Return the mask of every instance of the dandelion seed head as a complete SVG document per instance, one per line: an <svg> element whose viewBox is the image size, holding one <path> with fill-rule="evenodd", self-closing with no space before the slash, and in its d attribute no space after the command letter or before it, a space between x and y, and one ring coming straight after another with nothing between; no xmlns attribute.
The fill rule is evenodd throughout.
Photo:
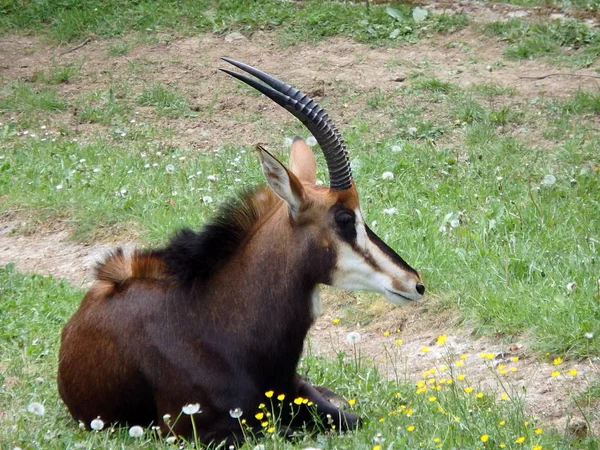
<svg viewBox="0 0 600 450"><path fill-rule="evenodd" d="M173 444L177 441L177 437L175 436L169 436L171 437L167 437L165 441L169 444Z"/></svg>
<svg viewBox="0 0 600 450"><path fill-rule="evenodd" d="M594 337L594 333L590 332L587 332L584 334L585 338L590 339L592 339Z"/></svg>
<svg viewBox="0 0 600 450"><path fill-rule="evenodd" d="M361 339L361 337L362 337L360 333L356 331L351 331L353 332L350 332L346 335L345 342L349 344L354 344L358 343Z"/></svg>
<svg viewBox="0 0 600 450"><path fill-rule="evenodd" d="M202 202L208 204L213 203L213 198L210 196L203 196L202 198Z"/></svg>
<svg viewBox="0 0 600 450"><path fill-rule="evenodd" d="M392 172L388 171L382 173L382 179L386 180L390 180L394 179L394 174Z"/></svg>
<svg viewBox="0 0 600 450"><path fill-rule="evenodd" d="M313 146L317 145L317 141L313 136L309 136L306 140L306 142L309 147L313 147Z"/></svg>
<svg viewBox="0 0 600 450"><path fill-rule="evenodd" d="M383 213L386 215L397 215L398 211L397 208L393 207L391 208L387 208L383 209Z"/></svg>
<svg viewBox="0 0 600 450"><path fill-rule="evenodd" d="M175 166L173 164L169 164L165 167L165 171L167 174L171 174L175 172Z"/></svg>
<svg viewBox="0 0 600 450"><path fill-rule="evenodd" d="M59 184L55 186L56 190L61 190L63 187L63 185L61 184Z"/></svg>
<svg viewBox="0 0 600 450"><path fill-rule="evenodd" d="M235 419L239 419L242 416L243 412L241 408L237 407L235 408L230 410L229 413L230 416Z"/></svg>
<svg viewBox="0 0 600 450"><path fill-rule="evenodd" d="M104 423L99 417L91 421L90 426L92 430L97 431L101 431L104 427Z"/></svg>
<svg viewBox="0 0 600 450"><path fill-rule="evenodd" d="M27 409L28 412L35 415L42 416L45 414L45 408L41 403L37 402L32 402L28 404Z"/></svg>
<svg viewBox="0 0 600 450"><path fill-rule="evenodd" d="M129 430L129 436L133 438L140 438L143 436L144 432L143 428L140 426L132 426Z"/></svg>
<svg viewBox="0 0 600 450"><path fill-rule="evenodd" d="M544 184L546 186L551 186L556 183L556 177L552 174L548 174L543 177L542 184Z"/></svg>
<svg viewBox="0 0 600 450"><path fill-rule="evenodd" d="M575 290L576 286L576 282L571 282L567 284L567 291L569 292L573 292Z"/></svg>
<svg viewBox="0 0 600 450"><path fill-rule="evenodd" d="M208 175L207 178L208 181L213 181L213 182L217 181L217 176L214 174L210 174L212 175Z"/></svg>
<svg viewBox="0 0 600 450"><path fill-rule="evenodd" d="M201 413L200 405L199 403L196 403L192 404L187 404L182 407L182 412L187 415L192 415L197 413Z"/></svg>
<svg viewBox="0 0 600 450"><path fill-rule="evenodd" d="M293 143L293 139L289 137L285 137L283 143L284 147L290 147Z"/></svg>

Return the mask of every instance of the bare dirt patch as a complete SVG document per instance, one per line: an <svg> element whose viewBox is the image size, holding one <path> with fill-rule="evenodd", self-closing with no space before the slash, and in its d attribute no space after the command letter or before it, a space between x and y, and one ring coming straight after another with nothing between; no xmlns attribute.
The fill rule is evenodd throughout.
<svg viewBox="0 0 600 450"><path fill-rule="evenodd" d="M134 45L126 56L110 56L108 50L113 41L92 40L77 50L63 55L64 49L50 47L37 38L28 36L10 36L0 39L0 80L4 83L14 80L30 80L38 71L47 70L54 64L82 63L81 72L67 83L56 86L60 93L71 101L115 83L126 84L135 95L151 82L173 84L191 99L193 108L201 115L196 118L163 118L164 123L175 131L172 145L204 150L230 143L263 141L269 129L279 129L291 119L277 107L239 93L240 88L218 72L220 56L229 56L253 64L315 94L317 99L327 95L330 110L341 129L357 114L367 114L362 103L348 102L345 89L359 93L393 92L412 71L425 71L429 75L464 86L485 83L516 88L522 102L540 96L565 97L580 89L597 89L598 80L584 77L553 77L542 80L522 79L523 75L536 76L552 73L564 74L574 72L535 60L521 62L507 61L502 56L504 44L468 29L456 33L424 40L414 45L402 44L395 48L375 48L342 38L334 38L316 44L279 48L271 34L256 33L246 39L229 42L222 36L204 35L179 39L164 38L154 43L136 43L136 37L130 37ZM568 369L577 369L578 376L550 377L554 367L546 358L531 351L525 338L516 341L474 337L468 327L458 326L453 315L439 316L431 305L395 310L381 301L377 320L359 329L362 338L357 347L363 356L377 364L389 377L417 381L432 367L452 366L460 354L468 354L465 371L471 384L502 392L501 380L520 392L534 415L559 427L572 415L579 415L568 395L583 390L598 378L598 369L591 360L569 363ZM62 224L30 234L14 233L23 226L13 218L0 218L0 267L13 261L19 270L65 278L76 285L87 286L91 282L93 265L116 244L130 246L135 242L104 242L83 244L70 241L70 229ZM324 297L326 314L316 322L310 338L312 351L332 357L342 350L349 355L354 349L344 338L353 328L331 322L337 313L338 295L326 290ZM102 125L81 123L75 115L64 115L59 118L84 138L91 139L95 133L109 132ZM470 5L478 11L475 15L486 20L499 20L515 8L503 7L483 9ZM518 369L503 376L492 376L501 364ZM447 334L446 346L435 346L436 337ZM596 432L600 426L597 414L589 412ZM576 71L581 75L595 75L593 68ZM492 353L493 359L480 359L478 353ZM232 117L249 117L242 123ZM460 2L459 6L468 9L469 3ZM427 354L421 350L424 346L432 348ZM435 7L452 8L441 3ZM143 116L144 108L135 110ZM517 363L509 359L519 356Z"/></svg>

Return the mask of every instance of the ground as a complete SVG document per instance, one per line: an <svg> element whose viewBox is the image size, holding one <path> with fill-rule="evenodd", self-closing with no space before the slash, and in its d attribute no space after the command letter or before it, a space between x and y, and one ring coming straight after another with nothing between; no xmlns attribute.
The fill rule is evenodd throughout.
<svg viewBox="0 0 600 450"><path fill-rule="evenodd" d="M484 82L515 88L524 101L542 95L564 97L582 88L592 89L598 86L597 72L592 68L574 71L537 60L511 62L502 58L503 44L496 39L483 37L470 27L449 35L441 35L393 48L372 47L339 37L308 46L278 47L269 33L257 32L250 36L212 35L160 40L135 46L126 56L110 56L107 50L116 41L91 39L75 51L69 51L74 45L59 47L47 45L38 37L11 35L0 38L0 78L29 79L56 62L83 64L78 78L57 88L68 98L105 86L113 79L125 79L132 86L155 82L173 83L192 98L194 108L214 107L217 117L195 122L178 118L163 118L175 132L171 143L204 151L232 142L258 143L263 138L265 122L232 122L226 116L251 111L265 116L276 127L282 114L277 108L247 97L237 96L228 79L217 71L222 55L248 62L300 86L317 97L330 96L336 122L342 127L359 111L330 86L340 84L353 90L372 92L393 90L412 69L425 63L432 76L464 86ZM581 426L581 416L570 399L570 394L580 391L598 378L598 369L592 360L582 360L569 366L579 372L577 379L549 378L554 366L529 349L527 335L513 340L495 336L478 337L468 324L459 323L456 313L444 311L441 315L430 309L431 299L415 307L395 308L377 299L378 319L357 329L333 321L342 306L354 300L349 295L326 289L323 294L325 314L317 321L310 335L310 352L334 356L342 348L347 354L356 351L382 368L388 376L417 381L431 367L452 364L460 354L469 354L471 378L494 390L499 380L512 385L515 393L522 395L531 414L561 429L569 419L573 427ZM83 243L72 240L68 222L55 221L40 229L28 227L26 218L14 214L0 218L0 267L13 261L19 270L63 277L77 286L90 285L92 267L109 249L117 245L136 246L135 232L125 236L102 236L101 241ZM438 2L437 9L465 10L480 20L496 20L516 14L537 14L554 12L503 6L490 7L468 2ZM76 118L65 115L64 119L80 138L91 140L102 131L98 125L79 123ZM505 378L489 376L501 364L519 369ZM356 347L345 342L346 334L358 330L363 337ZM439 335L447 335L447 346L436 346L436 340ZM479 353L493 353L493 360L478 358ZM225 94L214 99L215 85ZM526 78L548 75L557 74L544 79ZM432 348L427 354L421 350L424 346ZM597 421L591 425L597 430L600 425ZM403 345L394 344L400 338Z"/></svg>

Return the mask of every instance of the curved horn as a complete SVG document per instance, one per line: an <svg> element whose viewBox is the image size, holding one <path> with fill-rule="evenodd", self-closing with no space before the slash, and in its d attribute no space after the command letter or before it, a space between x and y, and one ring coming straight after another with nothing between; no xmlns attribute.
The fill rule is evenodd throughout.
<svg viewBox="0 0 600 450"><path fill-rule="evenodd" d="M253 67L229 58L222 57L221 59L258 78L261 82L242 74L225 69L219 69L256 89L287 110L302 122L313 135L324 153L329 173L331 189L338 190L349 189L352 185L352 175L345 143L335 126L331 121L326 113L315 101L299 90Z"/></svg>

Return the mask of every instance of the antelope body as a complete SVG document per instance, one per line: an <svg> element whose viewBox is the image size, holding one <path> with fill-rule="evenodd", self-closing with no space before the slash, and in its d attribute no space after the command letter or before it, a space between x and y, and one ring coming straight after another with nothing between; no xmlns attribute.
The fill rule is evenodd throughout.
<svg viewBox="0 0 600 450"><path fill-rule="evenodd" d="M222 69L266 95L300 119L314 135L325 155L330 175L330 187L316 185L316 162L306 143L297 137L292 145L289 169L260 146L258 152L268 185L246 193L222 207L216 217L199 232L181 230L165 248L135 252L129 256L118 250L97 266L96 280L63 331L58 374L59 391L74 418L88 424L99 416L104 422L147 426L151 424L167 429L163 416L177 417L185 404L200 403L202 412L193 417L201 442L234 442L241 437L240 423L229 412L240 407L249 427L261 428L254 416L267 391L285 395L283 415L288 413L292 400L300 396L312 402L321 420L330 415L329 424L343 430L355 427L360 419L330 403L331 391L312 386L295 373L306 334L320 311L318 285L325 284L347 289L381 292L396 304L421 299L424 289L418 274L364 224L343 140L323 110L301 92L250 66L225 58L224 60L257 77L260 82L243 74ZM316 420L306 406L294 406L295 416L290 426L301 426ZM174 432L184 436L192 435L191 417L184 415L176 422Z"/></svg>

